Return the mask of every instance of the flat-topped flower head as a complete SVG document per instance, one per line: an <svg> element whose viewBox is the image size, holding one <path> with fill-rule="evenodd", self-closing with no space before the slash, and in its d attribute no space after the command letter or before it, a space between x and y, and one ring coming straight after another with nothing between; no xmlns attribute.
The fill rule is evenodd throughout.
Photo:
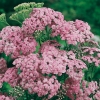
<svg viewBox="0 0 100 100"><path fill-rule="evenodd" d="M50 8L45 8L47 7L39 8L43 5L32 3L25 3L14 8L17 12L10 17L12 19L17 17L17 21L22 22L21 27L17 26L7 26L3 28L0 32L0 94L0 100L15 100L16 98L19 100L31 100L35 99L44 100L46 97L46 100L60 100L68 98L72 100L100 100L100 96L99 75L98 76L99 70L96 66L100 67L100 49L98 43L93 40L94 35L91 31L90 27L87 22L81 21L82 20L68 21L64 20L64 16L61 13ZM24 22L18 20L22 17L16 15L24 15ZM6 95L13 96L13 98Z"/></svg>

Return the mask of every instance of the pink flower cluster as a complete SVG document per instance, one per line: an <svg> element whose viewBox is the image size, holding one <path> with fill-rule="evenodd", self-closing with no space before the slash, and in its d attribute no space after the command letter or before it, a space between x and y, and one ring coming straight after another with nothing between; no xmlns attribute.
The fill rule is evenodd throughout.
<svg viewBox="0 0 100 100"><path fill-rule="evenodd" d="M62 89L62 82L65 86L64 90L66 94L70 99L75 100L92 100L92 98L99 100L100 98L100 89L98 86L97 82L94 81L88 82L84 80L84 74L83 69L87 69L88 71L88 67L85 62L86 60L90 63L95 63L94 67L100 65L100 50L98 47L97 43L92 40L93 35L90 31L90 26L86 23L80 20L72 21L68 21L70 22L65 21L63 15L59 12L53 10L49 8L34 8L30 15L30 17L26 19L25 20L22 25L22 27L14 26L8 26L2 29L0 33L0 53L4 53L8 56L10 55L12 60L14 60L13 64L14 66L15 67L10 66L8 66L13 68L7 68L6 62L2 57L0 60L0 86L1 84L1 87L3 82L7 82L13 87L18 85L24 89L24 90L28 90L30 94L34 94L35 93L40 97L44 96L48 96L47 98L48 100L52 98L52 97L56 95L57 96L59 89ZM38 31L44 31L46 26L49 26L52 30L50 37L48 40L42 43L36 39L35 40L34 34ZM61 39L66 41L67 42L66 46L63 50L59 48L63 45L58 43L54 37L55 37L59 35ZM64 82L60 81L59 77L65 77ZM8 99L4 99L7 97L0 95L0 98L5 98L0 100L10 100ZM71 43L74 49L70 50L66 47L71 47ZM39 43L40 47L36 52L36 45L37 47ZM84 44L88 42L90 46L85 46ZM93 47L92 48L92 44L95 45L97 46ZM93 97L90 96L93 95Z"/></svg>
<svg viewBox="0 0 100 100"><path fill-rule="evenodd" d="M11 55L13 59L14 58L18 57L21 53L26 55L35 51L36 47L37 44L35 40L32 36L30 38L29 36L25 37L23 31L22 33L22 29L21 28L17 26L14 26L10 27L12 26L8 26L4 28L3 28L1 32L0 33L0 39L1 37L0 44L0 48L1 46L0 50L1 54L3 52L7 55Z"/></svg>
<svg viewBox="0 0 100 100"><path fill-rule="evenodd" d="M84 80L83 82L82 80L82 83L73 79L74 78L70 78L66 80L64 85L63 86L64 90L67 90L66 93L67 96L71 98L71 100L94 100L91 98L97 99L95 100L99 100L100 98L99 99L100 95L100 89L99 91L100 88L98 86L96 81L94 81L88 82ZM92 93L93 97L89 97ZM80 84L82 84L81 86L80 88ZM74 96L75 94L76 96L77 97Z"/></svg>
<svg viewBox="0 0 100 100"><path fill-rule="evenodd" d="M94 66L99 66L100 64L100 49L91 47L83 47L82 49L84 50L82 51L84 54L85 55L81 58L85 61L88 61L88 63L94 63L96 65Z"/></svg>
<svg viewBox="0 0 100 100"><path fill-rule="evenodd" d="M39 97L41 97L47 95L48 95L48 99L52 98L53 96L57 95L58 89L60 89L60 84L56 78L57 77L53 76L50 78L42 78L41 80L39 79L38 81L38 78L36 82L31 82L31 84L26 84L26 88L28 88L28 91L31 93L37 93Z"/></svg>
<svg viewBox="0 0 100 100"><path fill-rule="evenodd" d="M14 26L10 27L12 26L8 26L4 28L3 28L1 32L0 33L1 43L0 41L0 46L4 47L2 48L1 48L3 53L4 51L6 55L8 55L12 54L13 57L16 56L20 55L19 54L19 45L18 45L22 39L24 37L21 35L21 31L20 27Z"/></svg>
<svg viewBox="0 0 100 100"><path fill-rule="evenodd" d="M62 50L57 49L55 46L59 46L59 44L55 43L52 44L53 41L46 41L48 42L44 42L44 43L41 47L41 52L43 60L42 58L41 63L42 64L38 67L42 70L42 73L47 74L54 74L63 75L61 74L66 72L67 61L68 62L67 56L67 52Z"/></svg>
<svg viewBox="0 0 100 100"><path fill-rule="evenodd" d="M96 91L100 92L99 88L96 81L86 82L88 81L83 81L82 84L82 89L80 89L77 95L75 96L77 96L76 99L77 100L94 100L91 98L97 99L95 100L99 100L100 98L98 99L99 98L95 98L95 97L97 93ZM92 93L93 97L89 97ZM100 94L98 95L99 97L100 95Z"/></svg>
<svg viewBox="0 0 100 100"><path fill-rule="evenodd" d="M100 91L97 91L94 97L96 100L99 100L100 98Z"/></svg>
<svg viewBox="0 0 100 100"><path fill-rule="evenodd" d="M39 97L40 96L43 96L48 94L49 93L48 99L49 98L50 98L57 94L58 89L60 88L60 84L56 78L57 77L50 77L52 78L46 77L44 77L42 73L40 68L39 67L41 63L41 62L37 54L31 54L27 56L25 56L27 57L23 56L15 60L13 64L16 65L17 68L20 68L21 72L22 71L19 75L19 76L21 79L20 84L23 88L28 90L31 93L37 93Z"/></svg>
<svg viewBox="0 0 100 100"><path fill-rule="evenodd" d="M17 73L17 69L15 67L13 68L8 68L4 75L1 79L0 81L1 83L0 84L4 83L2 82L7 82L13 87L19 84L20 79Z"/></svg>
<svg viewBox="0 0 100 100"><path fill-rule="evenodd" d="M76 59L72 59L74 60L69 60L68 65L68 70L66 72L69 76L69 77L74 79L77 80L81 81L84 75L84 72L83 74L82 70L87 68L86 64L80 60Z"/></svg>
<svg viewBox="0 0 100 100"><path fill-rule="evenodd" d="M60 35L62 39L67 41L69 45L70 44L76 45L78 41L79 42L82 43L87 41L92 38L93 38L93 35L90 31L90 26L86 23L84 23L84 22L80 20L76 20L75 22L71 21L67 22L65 20L62 24L60 21L58 25L53 25L52 27L53 31L52 36L55 36Z"/></svg>
<svg viewBox="0 0 100 100"><path fill-rule="evenodd" d="M86 23L84 23L84 22L80 20L76 20L75 22L71 21L67 22L65 21L63 15L59 12L53 10L49 8L35 8L31 14L30 13L30 18L28 18L24 21L22 26L22 30L25 31L26 34L34 34L35 31L40 30L41 30L41 31L45 29L45 26L50 26L52 30L52 36L56 36L60 35L62 39L67 41L70 44L74 44L74 45L78 43L76 42L83 42L88 41L91 37L92 39L93 35L90 31L90 26Z"/></svg>
<svg viewBox="0 0 100 100"><path fill-rule="evenodd" d="M7 65L5 60L2 58L0 60L0 74L4 74L5 73L7 69Z"/></svg>
<svg viewBox="0 0 100 100"><path fill-rule="evenodd" d="M68 78L65 82L64 86L65 85L64 87L63 87L65 91L67 96L70 98L72 99L70 100L74 100L74 98L73 94L77 94L79 92L80 88L80 86L79 81L76 80L72 78Z"/></svg>
<svg viewBox="0 0 100 100"><path fill-rule="evenodd" d="M23 84L23 85L27 84L27 82L31 83L29 82L34 81L41 76L41 73L39 73L40 68L39 70L40 61L37 54L31 54L27 56L22 56L14 61L13 64L16 65L16 68L20 68L21 72L22 71L19 75L19 77L23 80L21 80Z"/></svg>
<svg viewBox="0 0 100 100"><path fill-rule="evenodd" d="M65 20L64 19L63 15L59 12L53 10L49 8L44 8L46 7L42 8L34 8L31 14L30 13L30 18L27 18L23 23L22 27L23 31L27 34L33 34L35 31L40 30L44 30L45 28L45 26L49 25L50 26L54 24L55 24L59 23L59 19L61 21Z"/></svg>
<svg viewBox="0 0 100 100"><path fill-rule="evenodd" d="M49 85L49 82L52 78L42 76L44 75L42 74L49 74L60 75L60 76L64 73L68 74L70 78L72 78L76 81L80 82L82 80L84 73L83 75L82 69L87 68L85 63L80 60L75 58L75 54L71 51L67 52L63 50L60 50L56 47L60 45L55 41L47 41L42 44L40 51L42 57L41 57L37 54L31 54L27 56L22 56L15 60L13 63L16 67L16 68L20 68L21 72L22 71L19 75L20 79L21 77L20 85L25 89L29 89L27 90L31 93L36 93L40 96L47 95L49 92L52 93L47 97L50 98L57 94L58 89L60 89L60 83L59 83L56 78L53 84L51 81ZM49 81L46 83L49 87L48 88L50 89L46 89L46 87L44 87L44 80L45 80ZM56 87L55 91L56 92L50 92L51 90L53 91L53 90L53 89L56 83ZM68 69L65 68L68 66ZM44 88L44 93L43 91ZM41 84L41 88L40 86Z"/></svg>
<svg viewBox="0 0 100 100"><path fill-rule="evenodd" d="M0 100L15 100L11 97L10 97L0 94Z"/></svg>
<svg viewBox="0 0 100 100"><path fill-rule="evenodd" d="M2 57L0 60L0 87L2 87L2 78L3 78L5 73L8 69L7 68L6 59L5 61Z"/></svg>

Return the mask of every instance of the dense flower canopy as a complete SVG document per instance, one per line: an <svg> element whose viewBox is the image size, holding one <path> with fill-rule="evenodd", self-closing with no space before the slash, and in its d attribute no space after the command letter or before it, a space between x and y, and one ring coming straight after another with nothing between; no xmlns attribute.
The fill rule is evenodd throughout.
<svg viewBox="0 0 100 100"><path fill-rule="evenodd" d="M5 53L6 56L10 56L10 59L14 60L13 61L13 66L7 66L6 62L2 57L0 60L0 84L2 88L3 82L8 82L11 86L12 87L19 86L23 88L24 90L28 90L29 94L36 94L40 97L44 97L43 99L47 98L47 100L51 99L52 100L53 96L59 98L56 100L61 100L61 97L59 95L59 91L60 91L64 92L63 97L68 97L72 100L99 100L100 98L100 89L99 85L97 81L92 81L92 77L90 80L85 80L85 74L84 70L89 70L92 68L98 67L100 64L100 50L98 46L99 45L94 45L94 43L98 44L93 40L92 39L94 36L92 32L90 31L90 27L87 23L80 20L72 21L66 21L64 20L64 16L59 12L52 10L53 9L42 7L44 8L34 8L31 13L28 19L27 17L23 23L22 22L22 27L16 26L8 26L2 29L0 33L0 53ZM3 95L0 95L0 98L2 98L2 100L12 100L7 97ZM50 29L51 33L50 34L46 29L46 27ZM48 36L43 40L41 39L44 35ZM43 30L46 30L45 34ZM15 100L15 97L11 99ZM36 37L38 37L38 41Z"/></svg>

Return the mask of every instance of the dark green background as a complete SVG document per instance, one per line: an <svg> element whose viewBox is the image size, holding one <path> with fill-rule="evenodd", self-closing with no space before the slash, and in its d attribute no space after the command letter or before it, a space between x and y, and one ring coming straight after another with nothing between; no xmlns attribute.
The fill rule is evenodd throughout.
<svg viewBox="0 0 100 100"><path fill-rule="evenodd" d="M13 7L21 3L26 2L44 2L44 6L47 7L49 7L55 10L62 12L65 17L66 20L71 20L75 21L73 20L78 19L88 22L91 27L93 33L99 35L100 35L100 0L0 0L0 13L4 13L3 12L7 13L7 18L12 12L13 14Z"/></svg>

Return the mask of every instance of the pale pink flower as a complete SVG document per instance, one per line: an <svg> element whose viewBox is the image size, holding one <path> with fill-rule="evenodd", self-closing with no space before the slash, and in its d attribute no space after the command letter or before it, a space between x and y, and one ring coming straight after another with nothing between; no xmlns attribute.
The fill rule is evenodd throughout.
<svg viewBox="0 0 100 100"><path fill-rule="evenodd" d="M1 80L1 82L7 82L12 86L14 87L15 86L19 84L20 79L17 73L18 70L14 67L15 68L8 68L8 69L5 73Z"/></svg>
<svg viewBox="0 0 100 100"><path fill-rule="evenodd" d="M94 98L97 100L99 100L100 98L100 90L98 90L95 95Z"/></svg>
<svg viewBox="0 0 100 100"><path fill-rule="evenodd" d="M2 94L0 94L0 100L15 100L11 97L9 97Z"/></svg>
<svg viewBox="0 0 100 100"><path fill-rule="evenodd" d="M6 59L5 61L2 57L0 60L0 74L4 74L6 72L7 68Z"/></svg>

